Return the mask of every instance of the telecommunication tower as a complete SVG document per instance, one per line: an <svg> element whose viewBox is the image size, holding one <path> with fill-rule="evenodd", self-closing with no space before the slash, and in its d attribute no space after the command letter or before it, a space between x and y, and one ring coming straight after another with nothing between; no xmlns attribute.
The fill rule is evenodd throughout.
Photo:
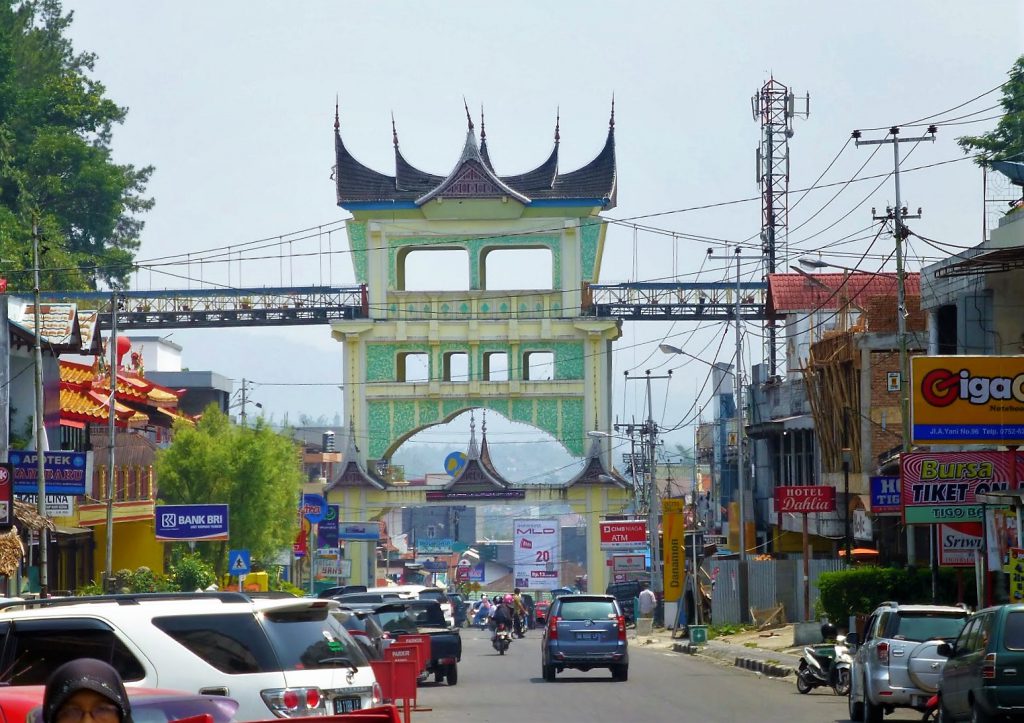
<svg viewBox="0 0 1024 723"><path fill-rule="evenodd" d="M765 275L775 272L780 240L782 244L781 255L786 256L786 231L788 224L788 191L790 168L789 139L793 134L792 119L797 116L805 117L809 116L809 93L803 98L796 98L789 88L772 78L763 85L751 98L753 118L761 122L761 139L756 151L757 159L757 181L762 191L762 225L760 235L765 263ZM768 348L769 374L776 377L780 352L774 320L764 321L769 342Z"/></svg>

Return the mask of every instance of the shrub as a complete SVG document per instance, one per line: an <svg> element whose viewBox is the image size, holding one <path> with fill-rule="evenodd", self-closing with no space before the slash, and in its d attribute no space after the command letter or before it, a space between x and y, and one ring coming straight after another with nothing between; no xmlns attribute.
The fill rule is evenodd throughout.
<svg viewBox="0 0 1024 723"><path fill-rule="evenodd" d="M170 577L181 591L204 590L216 580L214 568L197 553L182 555L180 560L170 568Z"/></svg>
<svg viewBox="0 0 1024 723"><path fill-rule="evenodd" d="M871 566L861 566L842 571L823 573L818 580L819 597L816 612L839 624L845 623L850 615L870 613L881 602L893 600L906 604L920 603L927 604L932 603L931 582L931 571L926 568L886 568ZM940 572L937 603L942 604L953 604L957 602L957 571L944 567ZM973 571L968 571L964 585L966 602L974 603Z"/></svg>

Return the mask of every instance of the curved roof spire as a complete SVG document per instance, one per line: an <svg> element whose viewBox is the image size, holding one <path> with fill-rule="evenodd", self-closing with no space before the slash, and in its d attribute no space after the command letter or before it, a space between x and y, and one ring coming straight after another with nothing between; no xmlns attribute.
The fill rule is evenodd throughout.
<svg viewBox="0 0 1024 723"><path fill-rule="evenodd" d="M479 459L480 453L476 437L475 410L471 410L470 431L470 440L467 455L468 459L473 460Z"/></svg>
<svg viewBox="0 0 1024 723"><path fill-rule="evenodd" d="M465 96L463 97L464 105L468 127L469 132L474 130L474 126Z"/></svg>
<svg viewBox="0 0 1024 723"><path fill-rule="evenodd" d="M335 117L334 122L334 128L337 133L340 129L339 108L339 97L336 93Z"/></svg>
<svg viewBox="0 0 1024 723"><path fill-rule="evenodd" d="M481 104L481 116L480 147L480 154L483 161L487 168L493 173L494 169L491 159L490 160L487 144L484 110L483 104Z"/></svg>
<svg viewBox="0 0 1024 723"><path fill-rule="evenodd" d="M556 107L556 123L554 135L554 140L557 145L560 141L560 107Z"/></svg>
<svg viewBox="0 0 1024 723"><path fill-rule="evenodd" d="M615 125L615 96L613 91L611 103L611 110L609 124L609 130L613 132Z"/></svg>
<svg viewBox="0 0 1024 723"><path fill-rule="evenodd" d="M393 146L397 149L399 145L399 142L396 127L395 119L393 111L391 113L391 121L393 136Z"/></svg>

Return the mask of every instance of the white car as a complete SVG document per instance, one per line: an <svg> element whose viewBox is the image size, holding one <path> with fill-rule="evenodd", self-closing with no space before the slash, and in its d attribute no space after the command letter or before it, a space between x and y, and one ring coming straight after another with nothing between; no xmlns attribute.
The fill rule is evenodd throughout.
<svg viewBox="0 0 1024 723"><path fill-rule="evenodd" d="M0 668L9 672L8 685L43 684L50 673L63 662L80 657L96 657L112 663L129 687L177 689L201 694L230 696L238 701L237 721L339 714L380 704L381 690L359 645L330 612L339 608L334 601L305 598L252 599L240 593L170 593L61 598L0 604L0 630L3 636Z"/></svg>
<svg viewBox="0 0 1024 723"><path fill-rule="evenodd" d="M454 608L449 597L443 588L412 584L406 585L396 585L381 587L368 588L367 593L397 593L402 598L409 598L431 600L437 601L440 605L445 619L450 627L455 627Z"/></svg>

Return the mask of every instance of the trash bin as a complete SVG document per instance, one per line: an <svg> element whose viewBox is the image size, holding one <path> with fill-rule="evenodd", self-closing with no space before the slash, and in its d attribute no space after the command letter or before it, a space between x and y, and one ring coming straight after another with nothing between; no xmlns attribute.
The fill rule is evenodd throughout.
<svg viewBox="0 0 1024 723"><path fill-rule="evenodd" d="M689 625L689 639L692 644L706 644L708 637L708 627L705 625Z"/></svg>

